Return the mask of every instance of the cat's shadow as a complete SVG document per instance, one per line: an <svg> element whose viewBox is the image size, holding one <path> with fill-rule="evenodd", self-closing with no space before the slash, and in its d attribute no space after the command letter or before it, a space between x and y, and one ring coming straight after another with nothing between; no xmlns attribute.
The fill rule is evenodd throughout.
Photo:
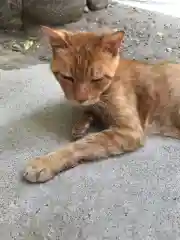
<svg viewBox="0 0 180 240"><path fill-rule="evenodd" d="M72 133L71 135L73 125L80 119L83 112L82 108L72 106L66 102L65 102L49 106L36 112L32 115L29 118L41 131L43 127L47 135L47 132L54 133L58 139L63 140L61 139L68 140L72 141ZM102 122L96 122L89 130L88 132L95 132L100 131L104 129L101 123Z"/></svg>
<svg viewBox="0 0 180 240"><path fill-rule="evenodd" d="M46 132L55 134L56 136L59 140L66 139L70 140L71 138L71 132L73 124L76 122L81 115L82 114L82 110L80 108L71 106L71 105L66 102L61 103L45 107L42 109L40 109L29 116L29 121L32 121L37 127L36 126L36 131L39 129L40 132L44 131Z"/></svg>
<svg viewBox="0 0 180 240"><path fill-rule="evenodd" d="M42 144L40 143L43 139L44 143L48 145L49 139L58 143L65 141L71 141L71 131L73 124L78 118L82 112L79 108L73 107L66 102L60 102L60 103L48 105L43 107L38 108L30 113L20 117L19 119L15 119L11 121L5 126L3 128L1 132L0 145L4 146L2 151L7 151L14 150L16 151L28 148L30 149L33 148L35 144Z"/></svg>
<svg viewBox="0 0 180 240"><path fill-rule="evenodd" d="M45 145L49 146L49 140L52 141L51 146L55 140L58 143L64 142L68 142L72 141L71 133L73 124L80 118L82 113L82 109L73 106L66 102L60 102L60 103L48 105L43 107L42 106L29 114L24 116L17 120L11 121L10 125L3 128L2 136L2 144L0 140L0 142L4 147L5 151L17 149L27 149L25 148L34 149L35 144L41 145L41 141L43 141ZM98 127L92 127L89 132L99 131ZM8 130L11 129L11 131Z"/></svg>

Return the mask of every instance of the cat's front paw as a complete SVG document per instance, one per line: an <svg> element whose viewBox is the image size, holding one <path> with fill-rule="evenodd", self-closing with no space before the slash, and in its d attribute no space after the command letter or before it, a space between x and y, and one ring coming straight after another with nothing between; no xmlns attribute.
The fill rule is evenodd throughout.
<svg viewBox="0 0 180 240"><path fill-rule="evenodd" d="M90 126L90 124L88 123L84 124L84 125L79 122L75 124L72 129L72 138L73 140L77 140L84 137L87 133Z"/></svg>
<svg viewBox="0 0 180 240"><path fill-rule="evenodd" d="M85 113L84 114L74 125L72 129L72 138L73 140L77 140L84 137L88 132L89 129L91 125L94 120L93 116L91 114Z"/></svg>
<svg viewBox="0 0 180 240"><path fill-rule="evenodd" d="M30 161L28 165L26 167L23 175L26 180L33 183L41 182L45 182L51 179L55 176L55 172L52 170L48 160L48 157L44 156L45 157L38 157Z"/></svg>

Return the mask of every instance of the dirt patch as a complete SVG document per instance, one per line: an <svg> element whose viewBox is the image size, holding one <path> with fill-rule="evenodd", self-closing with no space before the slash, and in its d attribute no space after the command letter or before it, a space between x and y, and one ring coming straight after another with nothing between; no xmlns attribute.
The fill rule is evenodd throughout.
<svg viewBox="0 0 180 240"><path fill-rule="evenodd" d="M63 27L64 28L72 30L91 31L97 31L109 28L113 28L123 30L125 30L126 34L124 45L124 50L123 52L126 57L135 58L140 60L151 61L164 59L172 61L179 61L180 53L180 19L155 13L126 6L115 3L111 4L107 7L109 8L94 12L85 12L81 20L75 23L68 24ZM41 63L50 62L51 54L47 41L43 38L39 28L30 28L27 33L0 31L0 69L6 69L21 68Z"/></svg>

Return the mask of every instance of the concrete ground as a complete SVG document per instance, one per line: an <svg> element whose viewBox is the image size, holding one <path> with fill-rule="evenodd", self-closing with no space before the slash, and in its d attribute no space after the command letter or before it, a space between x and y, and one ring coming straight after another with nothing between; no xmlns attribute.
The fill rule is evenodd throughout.
<svg viewBox="0 0 180 240"><path fill-rule="evenodd" d="M70 131L76 110L65 102L61 89L50 72L48 64L39 64L38 54L30 54L25 56L20 53L14 53L10 54L10 50L3 55L1 50L0 91L0 234L0 239L5 240L85 240L118 239L125 240L129 239L140 240L180 240L180 159L180 142L176 140L153 137L147 140L146 146L137 152L100 162L85 164L60 174L51 181L45 184L34 185L23 182L21 178L21 172L29 158L51 151L67 143L70 138ZM126 29L126 35L124 55L128 57L153 61L163 59L178 61L180 53L180 44L179 40L180 28L180 20L165 16L115 5L99 13L88 13L92 22L96 15L107 25ZM68 26L72 28L78 28L87 22L82 19L80 22ZM5 58L10 60L2 63ZM92 24L86 26L90 28Z"/></svg>

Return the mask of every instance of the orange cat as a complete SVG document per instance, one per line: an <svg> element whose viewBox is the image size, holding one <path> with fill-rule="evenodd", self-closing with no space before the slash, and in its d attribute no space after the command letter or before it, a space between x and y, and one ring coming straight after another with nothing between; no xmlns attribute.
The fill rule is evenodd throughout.
<svg viewBox="0 0 180 240"><path fill-rule="evenodd" d="M94 33L84 32L75 32L75 33L43 27L43 31L49 38L52 49L53 57L51 67L54 74L61 86L67 99L83 106L84 106L84 114L80 120L74 127L72 132L74 138L78 140L70 143L63 148L44 156L39 157L30 161L25 170L24 175L25 179L31 182L44 182L52 178L61 171L67 168L73 167L84 161L94 160L128 152L133 151L143 146L147 134L151 125L155 127L155 132L163 135L180 138L180 65L176 64L164 63L153 65L133 60L128 60L124 59L120 56L119 52L124 36L124 32L120 31L98 35ZM105 130L98 133L86 134L90 126L98 118L104 124Z"/></svg>

